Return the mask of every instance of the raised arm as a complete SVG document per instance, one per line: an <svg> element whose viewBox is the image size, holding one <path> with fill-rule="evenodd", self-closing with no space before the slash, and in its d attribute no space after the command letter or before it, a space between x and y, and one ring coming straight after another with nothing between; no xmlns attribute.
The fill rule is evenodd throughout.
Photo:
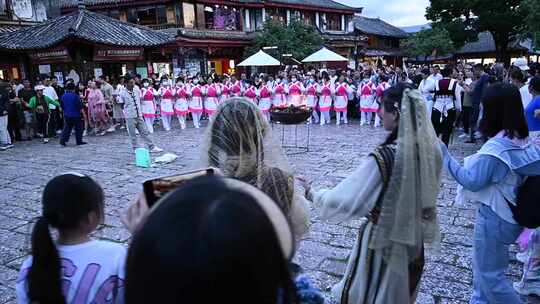
<svg viewBox="0 0 540 304"><path fill-rule="evenodd" d="M365 158L356 170L332 189L327 189L316 191L312 191L313 203L318 206L321 205L321 218L331 220L347 220L356 218L360 218L368 214L374 206L379 196L382 189L382 180L378 166L374 157L370 156Z"/></svg>

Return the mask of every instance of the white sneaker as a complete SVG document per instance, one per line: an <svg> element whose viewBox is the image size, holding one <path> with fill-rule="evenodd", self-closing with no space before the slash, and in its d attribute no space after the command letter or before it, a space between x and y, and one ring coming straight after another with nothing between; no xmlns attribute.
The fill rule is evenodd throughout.
<svg viewBox="0 0 540 304"><path fill-rule="evenodd" d="M115 129L116 131L115 126L112 126L106 130L107 133L111 133L115 131Z"/></svg>
<svg viewBox="0 0 540 304"><path fill-rule="evenodd" d="M83 136L82 134L83 137L87 136L87 132L85 129L83 132Z"/></svg>
<svg viewBox="0 0 540 304"><path fill-rule="evenodd" d="M459 138L464 138L469 136L469 134L464 133L460 135L459 134Z"/></svg>
<svg viewBox="0 0 540 304"><path fill-rule="evenodd" d="M48 143L49 141L49 139L48 138L44 138L43 141L43 143Z"/></svg>
<svg viewBox="0 0 540 304"><path fill-rule="evenodd" d="M151 150L150 152L153 153L158 153L163 152L163 149L159 148L158 146L154 146Z"/></svg>
<svg viewBox="0 0 540 304"><path fill-rule="evenodd" d="M345 119L344 124L348 124L348 121L346 120Z"/></svg>

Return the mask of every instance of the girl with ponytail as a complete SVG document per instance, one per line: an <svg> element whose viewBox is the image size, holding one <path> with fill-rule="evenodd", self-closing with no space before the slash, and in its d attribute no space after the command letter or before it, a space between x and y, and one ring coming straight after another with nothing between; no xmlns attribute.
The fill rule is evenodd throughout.
<svg viewBox="0 0 540 304"><path fill-rule="evenodd" d="M123 302L124 263L126 254L124 247L111 242L91 240L89 236L103 221L104 194L100 186L89 177L76 173L67 173L54 178L47 183L42 198L43 210L33 229L31 239L31 256L24 261L16 285L18 303L38 303L43 304L56 303L116 303ZM50 228L56 228L58 237L54 239Z"/></svg>

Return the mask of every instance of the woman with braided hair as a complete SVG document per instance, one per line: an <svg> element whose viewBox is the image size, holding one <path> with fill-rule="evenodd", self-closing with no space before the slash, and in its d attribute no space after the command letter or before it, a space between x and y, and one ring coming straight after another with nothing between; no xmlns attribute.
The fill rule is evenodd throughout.
<svg viewBox="0 0 540 304"><path fill-rule="evenodd" d="M340 221L364 218L343 279L333 290L335 296L344 304L359 304L414 303L424 264L424 244L438 245L439 235L436 206L442 163L441 150L432 126L427 117L425 104L420 92L405 84L398 84L384 92L379 113L387 130L392 132L386 141L361 162L360 166L348 177L331 190L309 191L309 183L304 184L314 204L321 206L321 218Z"/></svg>

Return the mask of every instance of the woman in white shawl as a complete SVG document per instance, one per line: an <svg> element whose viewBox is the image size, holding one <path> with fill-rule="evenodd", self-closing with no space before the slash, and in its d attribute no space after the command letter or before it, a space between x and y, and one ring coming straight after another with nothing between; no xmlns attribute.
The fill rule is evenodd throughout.
<svg viewBox="0 0 540 304"><path fill-rule="evenodd" d="M309 209L308 202L304 196L304 190L297 184L279 145L271 139L271 128L256 104L244 98L236 97L226 100L220 104L210 121L208 127L202 155L203 165L216 167L226 176L246 182L262 190L277 203L290 220L296 240L300 240L309 229Z"/></svg>
<svg viewBox="0 0 540 304"><path fill-rule="evenodd" d="M321 218L341 221L346 220L364 218L343 279L332 290L341 303L353 304L368 303L414 303L424 264L424 244L437 245L439 238L436 205L442 162L441 151L433 128L426 115L426 107L420 92L405 84L399 84L384 92L382 106L379 113L387 130L392 132L386 142L369 155L352 174L331 190L309 191L309 195L316 206L321 205Z"/></svg>

